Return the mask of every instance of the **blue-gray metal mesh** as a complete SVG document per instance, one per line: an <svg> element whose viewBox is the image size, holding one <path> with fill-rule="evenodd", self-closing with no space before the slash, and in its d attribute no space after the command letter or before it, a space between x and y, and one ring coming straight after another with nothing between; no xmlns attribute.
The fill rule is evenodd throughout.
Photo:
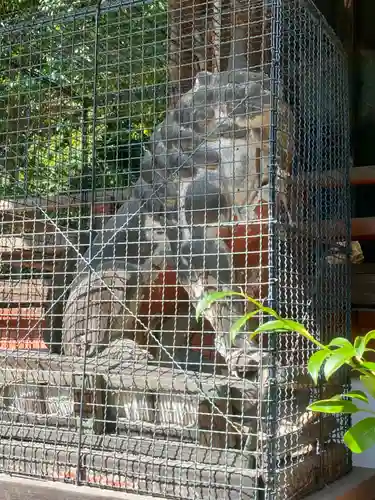
<svg viewBox="0 0 375 500"><path fill-rule="evenodd" d="M250 341L249 332L267 317L255 314L237 335L230 328L249 308L244 300L228 296L213 303L196 319L196 306L207 291L241 291L286 316L302 322L321 341L349 333L348 251L350 240L348 80L345 54L328 26L311 2L300 0L223 0L93 1L37 0L32 8L27 2L3 2L0 13L0 190L1 194L0 369L0 468L2 472L171 498L248 499L297 499L344 475L351 467L342 439L348 419L308 412L305 407L314 399L342 392L348 386L345 372L315 389L305 368L313 346L293 332L265 334Z"/></svg>

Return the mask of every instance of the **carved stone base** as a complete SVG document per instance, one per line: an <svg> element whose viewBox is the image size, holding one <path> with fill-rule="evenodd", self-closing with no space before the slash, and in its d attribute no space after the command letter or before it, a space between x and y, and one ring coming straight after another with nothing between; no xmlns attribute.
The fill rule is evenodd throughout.
<svg viewBox="0 0 375 500"><path fill-rule="evenodd" d="M102 400L104 384L104 379L99 376L85 376L85 389L82 393L83 376L77 375L69 375L70 383L59 387L54 384L39 383L33 384L22 382L6 386L3 391L2 421L17 422L28 424L58 426L76 429L82 428L84 432L100 434L104 429L104 405ZM83 403L81 414L81 402Z"/></svg>
<svg viewBox="0 0 375 500"><path fill-rule="evenodd" d="M280 472L279 477L279 485L278 490L281 497L298 500L303 498L308 494L314 491L320 486L332 482L341 477L349 470L346 446L341 444L331 443L319 454L312 452L305 457L304 461L294 467L286 468L284 472Z"/></svg>
<svg viewBox="0 0 375 500"><path fill-rule="evenodd" d="M146 351L127 340L119 351L123 353L120 357L103 355L84 363L74 358L38 354L38 358L31 358L29 353L6 357L0 369L0 382L5 389L0 397L2 404L2 422L0 426L0 437L11 450L10 458L2 462L4 471L46 475L56 479L67 473L70 479L77 468L67 467L61 472L57 466L43 469L43 464L33 473L31 459L25 456L21 465L16 465L16 456L24 454L24 443L29 443L32 455L43 454L48 442L63 453L68 449L77 450L77 430L82 423L81 444L84 456L80 473L84 480L98 486L120 487L157 495L177 495L186 500L201 495L214 500L245 499L258 500L256 490L263 480L266 484L271 466L266 452L270 438L259 427L269 385L267 375L261 381L258 374L251 380L191 371L179 372L170 367L160 367ZM324 417L322 425L317 415L304 411L311 392L309 381L302 374L296 381L286 367L278 371L279 397L284 404L279 410L276 434L272 436L278 456L277 489L288 498L298 498L299 493L313 491L323 471L325 481L341 476L347 466L346 449L339 445L327 445L322 455L317 453L317 439L324 444L337 425L335 417ZM83 368L86 372L82 415L80 406L82 396ZM60 463L72 463L69 457L61 455ZM227 486L210 487L209 483ZM335 387L326 390L338 392Z"/></svg>

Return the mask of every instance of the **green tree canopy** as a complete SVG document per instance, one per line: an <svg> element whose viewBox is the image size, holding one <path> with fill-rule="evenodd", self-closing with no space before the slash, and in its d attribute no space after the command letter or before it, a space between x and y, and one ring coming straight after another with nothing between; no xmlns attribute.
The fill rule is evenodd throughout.
<svg viewBox="0 0 375 500"><path fill-rule="evenodd" d="M0 126L0 193L3 198L28 195L50 195L100 187L125 186L136 177L142 148L156 123L162 119L165 108L167 89L167 3L161 0L149 2L102 1L100 6L91 0L5 0L0 7ZM96 180L92 187L92 173Z"/></svg>

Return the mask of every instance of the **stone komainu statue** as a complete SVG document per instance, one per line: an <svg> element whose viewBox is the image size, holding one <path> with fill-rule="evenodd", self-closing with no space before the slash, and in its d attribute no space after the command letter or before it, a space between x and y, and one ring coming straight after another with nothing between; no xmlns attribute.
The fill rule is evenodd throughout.
<svg viewBox="0 0 375 500"><path fill-rule="evenodd" d="M192 304L196 304L206 291L233 289L233 253L223 237L217 237L219 223L224 226L236 219L250 225L256 221L259 235L259 201L268 199L269 169L268 160L271 105L270 80L264 73L247 71L237 27L227 71L217 73L201 72L197 74L193 88L181 97L177 105L167 112L166 118L155 130L143 158L140 177L133 188L131 197L106 224L103 232L98 234L84 256L86 261L91 260L90 266L81 261L66 306L63 321L63 350L66 355L93 356L115 339L128 332L132 335L142 300L156 281L161 272L167 268L176 270L177 283L185 289ZM239 353L246 351L249 364L259 363L259 352L241 336L233 341L229 335L231 325L243 312L243 303L234 301L215 303L205 314L215 333L215 349L223 357L231 371L235 369ZM277 143L278 147L277 200L286 215L290 218L285 178L290 170L291 152L288 138L292 135L292 117L280 94L278 101ZM253 283L259 282L259 269L256 278Z"/></svg>

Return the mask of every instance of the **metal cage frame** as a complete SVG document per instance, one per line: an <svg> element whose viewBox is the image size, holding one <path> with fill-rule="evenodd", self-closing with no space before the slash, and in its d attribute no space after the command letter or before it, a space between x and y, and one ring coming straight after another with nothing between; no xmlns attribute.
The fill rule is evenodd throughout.
<svg viewBox="0 0 375 500"><path fill-rule="evenodd" d="M191 304L196 308L199 294L213 287L225 292L239 286L280 313L302 322L323 341L350 334L349 248L350 244L350 159L348 71L346 57L338 39L314 5L308 0L209 1L116 1L83 2L67 14L45 1L39 4L48 11L39 20L35 11L6 19L0 29L0 66L4 71L0 109L8 124L1 131L0 167L3 171L1 240L2 271L0 326L1 366L0 470L4 473L168 498L251 499L267 500L299 498L346 474L351 468L350 454L341 443L349 418L311 415L304 411L311 398L349 388L346 372L315 389L306 373L306 362L313 349L294 332L279 336L263 333L256 347L245 336L227 340L228 330L238 316L238 301L228 301L207 314L201 324L194 322ZM251 74L241 66L230 70L230 30L240 24L247 26L245 57L253 61ZM223 144L243 150L247 169L240 181L230 180L222 158L226 157L236 177L235 153L222 153ZM249 203L249 195L230 194L250 179L250 163L257 172L256 199ZM196 181L204 182L204 205L196 209L186 193ZM224 274L223 240L228 245L230 284L219 277ZM221 196L242 205L227 218ZM212 235L208 214L221 212L213 222L223 233ZM204 158L196 156L195 132L206 149ZM191 125L192 117L204 101L204 116ZM249 136L255 140L255 159L249 160ZM166 59L157 67L155 53L161 48ZM207 171L213 172L212 191L208 194ZM180 135L168 137L168 129L178 126ZM218 267L208 265L211 247ZM125 342L118 332L135 335ZM257 314L257 324L267 319L265 314ZM217 203L211 213L207 199ZM237 253L245 262L233 263ZM230 124L220 129L222 117ZM207 130L213 120L212 139ZM25 340L37 332L30 344Z"/></svg>

